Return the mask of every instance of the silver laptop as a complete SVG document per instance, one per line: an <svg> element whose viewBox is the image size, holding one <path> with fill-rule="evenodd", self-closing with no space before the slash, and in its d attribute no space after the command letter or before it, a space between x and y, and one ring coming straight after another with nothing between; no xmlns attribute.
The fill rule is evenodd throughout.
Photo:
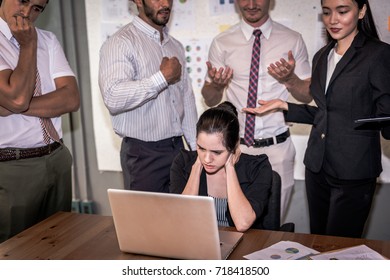
<svg viewBox="0 0 390 280"><path fill-rule="evenodd" d="M108 195L119 245L121 251L131 253L178 259L226 259L242 238L243 234L238 232L220 231L218 229L214 202L211 197L194 196L173 194L112 189L108 189Z"/></svg>

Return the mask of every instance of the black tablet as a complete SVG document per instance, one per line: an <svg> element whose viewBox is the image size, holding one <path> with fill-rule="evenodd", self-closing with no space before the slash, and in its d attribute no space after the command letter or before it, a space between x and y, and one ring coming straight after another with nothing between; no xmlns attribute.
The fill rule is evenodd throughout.
<svg viewBox="0 0 390 280"><path fill-rule="evenodd" d="M377 122L390 121L390 116L385 116L387 117L376 117L364 118L355 120L355 123L360 124L373 122Z"/></svg>

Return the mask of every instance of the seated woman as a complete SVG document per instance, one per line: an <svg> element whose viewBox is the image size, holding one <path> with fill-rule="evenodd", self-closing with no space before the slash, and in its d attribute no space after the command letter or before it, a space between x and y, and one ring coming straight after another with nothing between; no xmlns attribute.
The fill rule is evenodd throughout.
<svg viewBox="0 0 390 280"><path fill-rule="evenodd" d="M170 192L192 195L210 196L214 198L219 226L235 226L237 230L243 232L250 228L262 228L262 217L267 207L272 181L272 169L266 155L254 156L241 153L239 147L239 124L235 107L230 102L224 102L218 106L207 110L201 115L197 124L197 151L189 151L183 150L175 159L171 168L171 179Z"/></svg>

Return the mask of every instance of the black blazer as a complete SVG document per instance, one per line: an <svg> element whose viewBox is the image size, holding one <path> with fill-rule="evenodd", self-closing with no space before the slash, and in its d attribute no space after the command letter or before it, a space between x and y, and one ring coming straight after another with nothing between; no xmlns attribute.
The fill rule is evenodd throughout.
<svg viewBox="0 0 390 280"><path fill-rule="evenodd" d="M325 95L328 54L336 43L332 42L317 52L313 59L313 66L310 90L317 107L308 105L289 104L289 109L285 113L286 121L312 124L312 128L308 142L304 160L305 167L314 172L318 172L322 167L330 175L337 178L346 180L365 179L378 177L382 170L381 159L380 130L385 138L390 139L390 123L385 123L367 126L359 126L354 123L356 119L365 117L390 115L390 45L380 41L371 39L359 32L352 44L337 65L332 76Z"/></svg>

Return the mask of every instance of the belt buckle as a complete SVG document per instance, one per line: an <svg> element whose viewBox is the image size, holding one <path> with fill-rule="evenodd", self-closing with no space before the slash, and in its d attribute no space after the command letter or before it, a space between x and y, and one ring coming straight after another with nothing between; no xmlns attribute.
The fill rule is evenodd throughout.
<svg viewBox="0 0 390 280"><path fill-rule="evenodd" d="M266 138L258 138L258 146L257 144L258 148L264 147L266 143L265 140L266 142Z"/></svg>
<svg viewBox="0 0 390 280"><path fill-rule="evenodd" d="M271 145L273 145L268 143L268 141L272 138L259 138L257 139L256 140L254 146L255 148L259 148L266 147Z"/></svg>

